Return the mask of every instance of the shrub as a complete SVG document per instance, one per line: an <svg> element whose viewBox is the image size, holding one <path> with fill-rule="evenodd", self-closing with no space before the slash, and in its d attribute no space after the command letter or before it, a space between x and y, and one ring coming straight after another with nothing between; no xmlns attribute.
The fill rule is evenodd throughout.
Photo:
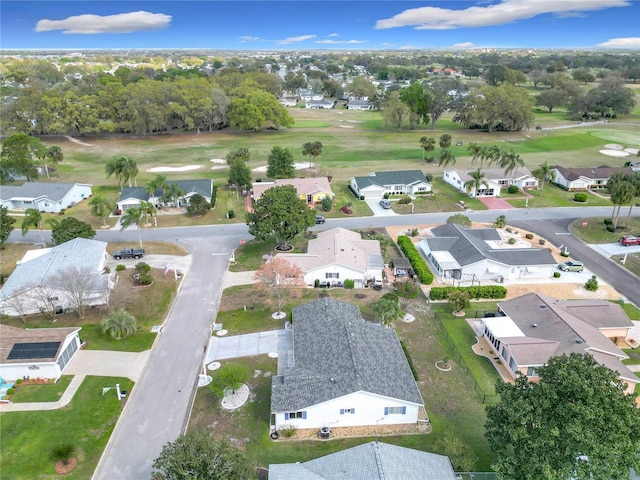
<svg viewBox="0 0 640 480"><path fill-rule="evenodd" d="M515 244L516 243L516 239L512 237L508 239L508 244L511 245Z"/></svg>
<svg viewBox="0 0 640 480"><path fill-rule="evenodd" d="M234 210L230 209L227 213L227 217L228 219L232 219L235 218L235 214Z"/></svg>
<svg viewBox="0 0 640 480"><path fill-rule="evenodd" d="M22 382L23 384L23 379L17 379L15 382L15 386L19 386Z"/></svg>
<svg viewBox="0 0 640 480"><path fill-rule="evenodd" d="M333 203L331 197L327 196L324 196L321 201L321 205L322 211L327 212L331 210Z"/></svg>
<svg viewBox="0 0 640 480"><path fill-rule="evenodd" d="M446 300L452 292L460 290L468 292L470 299L497 299L506 298L507 290L504 286L491 285L486 286L456 287L431 287L429 296L431 300Z"/></svg>
<svg viewBox="0 0 640 480"><path fill-rule="evenodd" d="M606 218L606 220L605 218L603 222L604 224L605 225L612 225L613 223L612 219L608 218Z"/></svg>
<svg viewBox="0 0 640 480"><path fill-rule="evenodd" d="M417 228L413 228L410 233L411 237L415 237L418 236L419 230Z"/></svg>
<svg viewBox="0 0 640 480"><path fill-rule="evenodd" d="M519 188L515 185L510 185L507 190L509 194L514 194L519 192Z"/></svg>
<svg viewBox="0 0 640 480"><path fill-rule="evenodd" d="M615 227L614 229L613 225L607 225L606 228L607 232L613 233L614 231L615 233Z"/></svg>
<svg viewBox="0 0 640 480"><path fill-rule="evenodd" d="M452 307L455 312L459 312L463 310L469 306L469 299L470 297L468 291L462 290L457 290L450 293L448 297L448 302Z"/></svg>
<svg viewBox="0 0 640 480"><path fill-rule="evenodd" d="M211 199L210 203L210 207L213 208L214 208L216 204L217 192L217 186L214 185L213 187Z"/></svg>
<svg viewBox="0 0 640 480"><path fill-rule="evenodd" d="M506 219L505 215L501 215L497 217L494 222L494 227L497 228L504 228L506 225Z"/></svg>
<svg viewBox="0 0 640 480"><path fill-rule="evenodd" d="M120 272L126 270L126 266L122 264L118 264L115 268L115 269L116 272Z"/></svg>
<svg viewBox="0 0 640 480"><path fill-rule="evenodd" d="M529 233L528 232L525 236L525 238L530 240L533 239L533 234Z"/></svg>
<svg viewBox="0 0 640 480"><path fill-rule="evenodd" d="M511 227L507 227L505 228L506 232L511 233L512 233L512 229Z"/></svg>
<svg viewBox="0 0 640 480"><path fill-rule="evenodd" d="M585 288L589 291L597 291L599 287L597 279L595 275L593 275L585 284Z"/></svg>
<svg viewBox="0 0 640 480"><path fill-rule="evenodd" d="M6 391L6 395L8 396L13 394L15 392L15 388L12 387L10 388Z"/></svg>
<svg viewBox="0 0 640 480"><path fill-rule="evenodd" d="M392 300L397 303L399 303L399 297L397 294L393 293L385 293L380 299L380 300L384 299L388 299Z"/></svg>
<svg viewBox="0 0 640 480"><path fill-rule="evenodd" d="M539 243L540 245L544 245L546 242L547 241L543 239L539 239Z"/></svg>
<svg viewBox="0 0 640 480"><path fill-rule="evenodd" d="M415 283L407 281L403 281L401 282L396 282L392 285L395 287L398 297L399 296L412 299L418 297L420 290L418 286Z"/></svg>
<svg viewBox="0 0 640 480"><path fill-rule="evenodd" d="M284 425L280 428L280 432L283 437L290 438L294 436L296 432L296 427L292 425Z"/></svg>
<svg viewBox="0 0 640 480"><path fill-rule="evenodd" d="M419 377L416 369L412 361L412 359L409 353L405 343L402 339L400 342L401 346L406 358L415 381L418 381Z"/></svg>
<svg viewBox="0 0 640 480"><path fill-rule="evenodd" d="M144 262L139 262L135 265L135 269L136 273L149 273L151 269L150 265Z"/></svg>
<svg viewBox="0 0 640 480"><path fill-rule="evenodd" d="M468 227L471 227L472 223L469 217L466 216L462 214L457 214L450 216L447 220L448 225L449 224L456 224Z"/></svg>
<svg viewBox="0 0 640 480"><path fill-rule="evenodd" d="M574 194L574 201L577 202L583 203L587 201L588 196L587 194L582 192L579 192Z"/></svg>
<svg viewBox="0 0 640 480"><path fill-rule="evenodd" d="M355 285L355 281L352 279L345 279L343 283L344 288L347 289L353 289Z"/></svg>
<svg viewBox="0 0 640 480"><path fill-rule="evenodd" d="M399 199L398 203L404 205L409 204L413 201L411 199L408 195L404 195Z"/></svg>
<svg viewBox="0 0 640 480"><path fill-rule="evenodd" d="M65 209L61 209L59 212L59 215L64 215L65 213Z"/></svg>
<svg viewBox="0 0 640 480"><path fill-rule="evenodd" d="M428 182L432 182L433 178L433 174L431 173L427 173L425 176L425 177Z"/></svg>
<svg viewBox="0 0 640 480"><path fill-rule="evenodd" d="M561 273L556 271L553 273L553 277L556 278L560 278L561 274Z"/></svg>
<svg viewBox="0 0 640 480"><path fill-rule="evenodd" d="M363 195L361 195L359 199L362 201L366 200L365 199L365 196Z"/></svg>
<svg viewBox="0 0 640 480"><path fill-rule="evenodd" d="M137 280L138 284L143 285L150 285L153 281L153 280L152 276L148 273L141 273L137 275Z"/></svg>
<svg viewBox="0 0 640 480"><path fill-rule="evenodd" d="M409 237L404 235L398 237L397 243L399 247L411 264L414 271L421 283L428 284L432 284L434 277L422 256L420 255L415 246Z"/></svg>
<svg viewBox="0 0 640 480"><path fill-rule="evenodd" d="M389 199L390 194L387 192L388 193L384 193L383 198L385 199Z"/></svg>
<svg viewBox="0 0 640 480"><path fill-rule="evenodd" d="M560 253L561 256L564 257L568 257L569 255L567 251L566 250L562 250Z"/></svg>
<svg viewBox="0 0 640 480"><path fill-rule="evenodd" d="M320 284L320 280L319 279L315 279L314 282L314 288L319 288Z"/></svg>

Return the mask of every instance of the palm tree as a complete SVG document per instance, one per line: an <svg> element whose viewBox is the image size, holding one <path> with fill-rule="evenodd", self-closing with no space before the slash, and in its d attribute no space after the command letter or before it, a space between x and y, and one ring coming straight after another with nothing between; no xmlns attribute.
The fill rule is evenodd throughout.
<svg viewBox="0 0 640 480"><path fill-rule="evenodd" d="M467 148L467 151L471 153L472 155L471 164L474 165L480 156L483 149L483 147L482 147L476 143L470 143Z"/></svg>
<svg viewBox="0 0 640 480"><path fill-rule="evenodd" d="M631 177L630 181L635 188L635 192L634 196L631 200L629 207L628 215L625 224L625 228L628 227L633 207L636 202L636 199L640 198L640 171L635 171ZM640 151L639 154L640 156Z"/></svg>
<svg viewBox="0 0 640 480"><path fill-rule="evenodd" d="M56 462L61 462L65 466L67 466L72 458L76 455L77 449L74 444L68 443L62 443L53 448L50 455L52 460Z"/></svg>
<svg viewBox="0 0 640 480"><path fill-rule="evenodd" d="M493 146L488 147L486 154L486 158L488 161L488 166L489 166L494 163L498 162L502 155L502 151L501 148L496 145L491 145Z"/></svg>
<svg viewBox="0 0 640 480"><path fill-rule="evenodd" d="M432 137L428 137L424 136L420 138L420 145L422 149L423 154L422 155L422 159L425 160L425 153L431 152L435 149L435 145L436 143L434 138Z"/></svg>
<svg viewBox="0 0 640 480"><path fill-rule="evenodd" d="M148 215L149 215L153 216L156 212L155 206L151 202L141 201L139 205L139 207L142 211L144 214L144 220L146 225L148 225L149 224L148 219Z"/></svg>
<svg viewBox="0 0 640 480"><path fill-rule="evenodd" d="M133 178L135 187L137 187L137 175L139 172L136 161L129 157L125 156L121 156L122 168L121 173L124 180L128 182L128 186L131 187L131 178Z"/></svg>
<svg viewBox="0 0 640 480"><path fill-rule="evenodd" d="M90 199L89 204L91 207L91 215L98 216L102 217L103 225L106 226L106 218L114 209L114 204L111 200L106 197L102 195L97 194Z"/></svg>
<svg viewBox="0 0 640 480"><path fill-rule="evenodd" d="M451 142L452 138L450 134L445 134L441 135L439 140L439 144L442 149L449 149L451 145Z"/></svg>
<svg viewBox="0 0 640 480"><path fill-rule="evenodd" d="M41 240L43 244L45 243L44 238L44 234L42 228L42 223L43 221L41 212L38 209L30 208L25 211L25 216L23 219L21 227L23 237L27 234L31 228L36 228L40 230L41 234Z"/></svg>
<svg viewBox="0 0 640 480"><path fill-rule="evenodd" d="M524 162L520 155L516 153L512 150L508 151L510 152L503 151L500 158L499 163L500 167L504 168L505 174L509 174L514 171L517 173L518 167L524 166Z"/></svg>
<svg viewBox="0 0 640 480"><path fill-rule="evenodd" d="M114 339L119 340L127 337L133 334L137 329L137 320L133 315L127 312L124 308L120 308L111 312L102 320L101 324L102 332L107 333Z"/></svg>
<svg viewBox="0 0 640 480"><path fill-rule="evenodd" d="M616 182L614 184L610 190L611 200L614 205L614 212L617 206L617 211L615 214L613 226L616 230L619 217L621 206L631 202L635 198L636 187L627 176L624 180ZM619 174L624 172L615 172Z"/></svg>
<svg viewBox="0 0 640 480"><path fill-rule="evenodd" d="M149 196L155 198L155 194L156 190L161 190L162 192L161 196L164 197L168 186L166 176L161 175L157 175L156 177L147 184L146 188L149 192Z"/></svg>
<svg viewBox="0 0 640 480"><path fill-rule="evenodd" d="M105 171L107 180L113 175L117 178L120 186L121 191L123 187L123 175L124 161L124 157L120 156L109 159L105 165Z"/></svg>
<svg viewBox="0 0 640 480"><path fill-rule="evenodd" d="M129 207L123 214L120 220L121 229L119 230L121 231L133 225L137 227L140 248L142 248L142 244L140 228L144 224L145 220L145 213L143 209L139 207Z"/></svg>
<svg viewBox="0 0 640 480"><path fill-rule="evenodd" d="M456 160L456 159L452 152L448 149L443 149L441 152L438 163L438 167L439 166L447 167L450 164L455 164Z"/></svg>
<svg viewBox="0 0 640 480"><path fill-rule="evenodd" d="M473 196L476 196L483 185L486 189L489 186L485 178L485 174L479 168L477 170L469 174L472 178L466 182L465 182L464 186L470 197L473 191Z"/></svg>
<svg viewBox="0 0 640 480"><path fill-rule="evenodd" d="M170 182L167 187L163 195L163 202L168 200L174 203L177 207L179 197L183 196L185 195L185 191L179 187L176 182Z"/></svg>
<svg viewBox="0 0 640 480"><path fill-rule="evenodd" d="M47 149L46 155L56 166L57 177L60 177L59 164L64 159L64 155L61 148L57 145L53 145Z"/></svg>
<svg viewBox="0 0 640 480"><path fill-rule="evenodd" d="M616 208L619 214L620 205L616 202L619 198L620 194L616 194L615 202L614 199L614 193L618 189L619 185L627 181L628 181L628 174L623 171L617 171L610 176L607 182L606 187L609 194L610 194L612 203L614 204L612 212L611 219L613 220L616 215Z"/></svg>
<svg viewBox="0 0 640 480"><path fill-rule="evenodd" d="M540 197L542 194L543 188L546 180L552 181L551 182L555 181L556 176L556 172L553 168L549 166L546 160L539 168L533 171L532 174L539 181L540 187Z"/></svg>
<svg viewBox="0 0 640 480"><path fill-rule="evenodd" d="M398 320L404 317L405 313L401 309L397 301L390 298L382 298L372 305L372 309L377 317L385 326L390 327Z"/></svg>

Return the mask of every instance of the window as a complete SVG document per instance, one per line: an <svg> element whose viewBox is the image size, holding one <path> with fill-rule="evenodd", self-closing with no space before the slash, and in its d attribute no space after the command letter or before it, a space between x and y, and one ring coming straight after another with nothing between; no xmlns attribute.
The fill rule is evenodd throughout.
<svg viewBox="0 0 640 480"><path fill-rule="evenodd" d="M529 377L536 377L538 376L536 371L534 367L528 367L527 370L527 374L525 374Z"/></svg>
<svg viewBox="0 0 640 480"><path fill-rule="evenodd" d="M286 413L284 414L285 418L285 420L296 419L305 419L307 418L306 413L306 411L298 411L296 412L292 412Z"/></svg>
<svg viewBox="0 0 640 480"><path fill-rule="evenodd" d="M355 414L355 408L348 408L346 409L340 409L340 413L341 415L348 414Z"/></svg>
<svg viewBox="0 0 640 480"><path fill-rule="evenodd" d="M329 279L333 278L338 279L339 277L339 273L337 272L328 272L325 274L325 278Z"/></svg>
<svg viewBox="0 0 640 480"><path fill-rule="evenodd" d="M395 414L402 415L406 414L406 406L398 406L396 407L385 407L384 410L384 415L393 415Z"/></svg>

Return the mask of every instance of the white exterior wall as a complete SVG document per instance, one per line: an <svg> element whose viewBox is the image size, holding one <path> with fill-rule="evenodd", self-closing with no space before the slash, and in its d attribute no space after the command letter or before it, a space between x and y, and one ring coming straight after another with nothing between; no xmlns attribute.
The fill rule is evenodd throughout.
<svg viewBox="0 0 640 480"><path fill-rule="evenodd" d="M356 287L363 287L362 282L365 276L365 272L360 271L337 264L333 264L314 270L305 273L304 278L306 284L313 287L316 279L317 279L321 282L344 282L344 280L349 279L356 281ZM338 278L326 278L326 273L338 273Z"/></svg>
<svg viewBox="0 0 640 480"><path fill-rule="evenodd" d="M538 187L538 180L533 177L524 177L513 182L514 185L518 186L521 190L525 190L534 189Z"/></svg>
<svg viewBox="0 0 640 480"><path fill-rule="evenodd" d="M31 363L25 364L21 363L17 364L4 364L0 365L0 377L8 381L12 382L18 379L21 379L26 376L33 378L57 379L61 374L59 371L58 365L54 362L49 362L47 363ZM39 369L30 369L30 367L37 366Z"/></svg>
<svg viewBox="0 0 640 480"><path fill-rule="evenodd" d="M421 183L407 187L407 193L414 194L418 192L431 192L432 188L431 184L422 182Z"/></svg>
<svg viewBox="0 0 640 480"><path fill-rule="evenodd" d="M62 208L67 208L73 204L79 202L92 196L92 190L91 185L85 184L76 184L65 196L62 200L61 203Z"/></svg>
<svg viewBox="0 0 640 480"><path fill-rule="evenodd" d="M119 202L117 205L117 208L123 211L123 212L129 208L136 207L140 205L141 200L136 198L129 198Z"/></svg>
<svg viewBox="0 0 640 480"><path fill-rule="evenodd" d="M361 391L300 410L306 413L306 419L298 418L285 420L284 412L275 414L275 430L290 425L300 429L330 427L343 427L372 425L415 424L418 420L419 405L404 401ZM385 416L385 407L402 407L406 407L406 414L389 414ZM354 408L356 413L340 413L341 409L349 409Z"/></svg>
<svg viewBox="0 0 640 480"><path fill-rule="evenodd" d="M466 193L464 188L464 184L458 175L456 171L449 171L445 170L443 174L443 180L461 192Z"/></svg>
<svg viewBox="0 0 640 480"><path fill-rule="evenodd" d="M381 186L374 185L370 185L361 189L359 187L355 178L352 178L350 184L354 191L360 195L364 196L368 199L375 199L382 198L385 192L385 188Z"/></svg>

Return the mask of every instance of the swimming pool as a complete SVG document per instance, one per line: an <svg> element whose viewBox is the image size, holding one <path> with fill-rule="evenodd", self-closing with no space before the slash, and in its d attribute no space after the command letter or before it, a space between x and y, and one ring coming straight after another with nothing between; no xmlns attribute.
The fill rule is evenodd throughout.
<svg viewBox="0 0 640 480"><path fill-rule="evenodd" d="M0 378L0 398L3 398L6 394L7 390L13 387L15 383L6 383L4 379Z"/></svg>

